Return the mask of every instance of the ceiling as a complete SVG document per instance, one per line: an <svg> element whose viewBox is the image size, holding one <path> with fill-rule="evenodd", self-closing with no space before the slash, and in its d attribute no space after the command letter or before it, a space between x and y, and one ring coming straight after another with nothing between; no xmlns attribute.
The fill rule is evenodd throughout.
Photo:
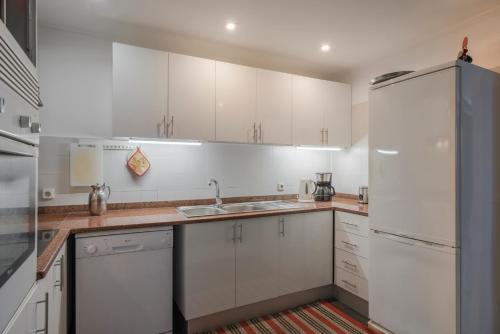
<svg viewBox="0 0 500 334"><path fill-rule="evenodd" d="M423 41L438 33L443 33L460 25L466 20L498 7L500 0L284 0L64 0L45 0L38 2L40 23L46 25L69 28L80 31L98 31L106 28L110 21L150 28L159 31L187 36L211 42L238 47L295 59L320 66L330 72L343 71ZM231 33L223 27L227 21L237 22L237 29ZM325 53L320 51L321 43L330 43L331 50Z"/></svg>

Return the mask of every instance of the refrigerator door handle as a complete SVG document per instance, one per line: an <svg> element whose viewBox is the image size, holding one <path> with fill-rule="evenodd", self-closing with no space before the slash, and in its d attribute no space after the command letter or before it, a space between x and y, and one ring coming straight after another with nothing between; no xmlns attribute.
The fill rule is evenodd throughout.
<svg viewBox="0 0 500 334"><path fill-rule="evenodd" d="M448 248L448 246L441 244L423 240L413 238L409 236L393 234L376 230L370 230L375 234L380 235L381 237L395 241L404 244L414 246L422 246L436 248Z"/></svg>
<svg viewBox="0 0 500 334"><path fill-rule="evenodd" d="M402 235L396 235L389 233L376 230L371 230L374 234L378 235L381 237L400 243L412 246L416 245L415 244L414 240Z"/></svg>

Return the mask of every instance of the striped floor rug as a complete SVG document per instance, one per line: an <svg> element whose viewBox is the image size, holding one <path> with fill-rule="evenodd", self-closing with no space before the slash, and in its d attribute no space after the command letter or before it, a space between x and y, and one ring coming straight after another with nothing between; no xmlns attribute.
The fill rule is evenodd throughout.
<svg viewBox="0 0 500 334"><path fill-rule="evenodd" d="M372 334L373 332L368 329L367 326L357 321L349 316L327 301L322 301L310 304L275 314L233 324L222 328L207 332L204 334L300 334L320 334L339 333Z"/></svg>

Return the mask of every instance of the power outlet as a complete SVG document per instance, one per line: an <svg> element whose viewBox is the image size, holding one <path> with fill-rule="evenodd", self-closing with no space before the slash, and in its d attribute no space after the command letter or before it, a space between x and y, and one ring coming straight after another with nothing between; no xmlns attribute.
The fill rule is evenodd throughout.
<svg viewBox="0 0 500 334"><path fill-rule="evenodd" d="M50 200L55 198L56 194L55 193L55 189L53 188L43 188L42 191L42 199L46 200Z"/></svg>
<svg viewBox="0 0 500 334"><path fill-rule="evenodd" d="M279 192L283 192L285 189L285 185L282 183L278 183L277 186L277 191Z"/></svg>

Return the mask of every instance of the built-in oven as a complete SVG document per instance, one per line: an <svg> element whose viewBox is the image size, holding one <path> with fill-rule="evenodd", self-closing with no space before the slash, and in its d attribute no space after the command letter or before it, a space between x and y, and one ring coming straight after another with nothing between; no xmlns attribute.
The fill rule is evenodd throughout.
<svg viewBox="0 0 500 334"><path fill-rule="evenodd" d="M38 149L36 145L15 136L6 136L0 132L0 311L0 333L4 329L35 282L36 278L36 241L37 219L37 165Z"/></svg>

